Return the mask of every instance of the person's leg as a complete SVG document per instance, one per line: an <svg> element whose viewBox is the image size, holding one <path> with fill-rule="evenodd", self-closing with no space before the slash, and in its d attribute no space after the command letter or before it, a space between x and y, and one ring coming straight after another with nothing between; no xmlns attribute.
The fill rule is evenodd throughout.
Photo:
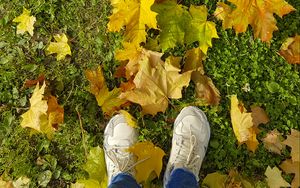
<svg viewBox="0 0 300 188"><path fill-rule="evenodd" d="M140 188L140 187L137 183L135 179L129 174L123 173L119 173L119 174L113 177L108 187L109 188Z"/></svg>
<svg viewBox="0 0 300 188"><path fill-rule="evenodd" d="M174 123L172 146L171 152L164 177L164 187L169 188L199 188L198 182L199 180L198 176L206 151L210 137L210 127L204 112L196 107L185 107L180 113L177 117Z"/></svg>
<svg viewBox="0 0 300 188"><path fill-rule="evenodd" d="M134 165L135 167L136 159L131 153L126 150L137 142L138 135L136 130L128 125L123 115L120 114L113 117L108 124L104 132L104 144L105 157L108 179L109 188L140 188L140 187L134 178L135 174Z"/></svg>

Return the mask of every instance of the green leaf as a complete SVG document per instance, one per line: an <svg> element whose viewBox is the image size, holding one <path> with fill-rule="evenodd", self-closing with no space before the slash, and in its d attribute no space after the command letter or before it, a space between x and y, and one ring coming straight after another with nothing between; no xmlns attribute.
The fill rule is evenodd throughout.
<svg viewBox="0 0 300 188"><path fill-rule="evenodd" d="M172 48L176 46L178 44L184 44L185 30L186 23L190 21L191 18L187 10L187 7L180 5L173 1L165 1L165 2L158 4L154 4L152 7L153 10L158 13L157 20L160 27L161 32L160 33L160 44L163 51L167 50L168 48Z"/></svg>
<svg viewBox="0 0 300 188"><path fill-rule="evenodd" d="M104 150L99 147L95 147L91 149L89 154L87 158L87 162L83 165L83 169L89 173L89 178L101 181L105 176L106 172L106 165L104 157Z"/></svg>
<svg viewBox="0 0 300 188"><path fill-rule="evenodd" d="M207 9L205 5L201 6L194 6L192 5L189 10L190 13L192 18L186 29L185 41L188 45L194 42L199 41L199 46L200 48L203 52L205 54L207 53L208 47L212 47L212 38L219 38L216 30L215 23L208 21L207 20Z"/></svg>

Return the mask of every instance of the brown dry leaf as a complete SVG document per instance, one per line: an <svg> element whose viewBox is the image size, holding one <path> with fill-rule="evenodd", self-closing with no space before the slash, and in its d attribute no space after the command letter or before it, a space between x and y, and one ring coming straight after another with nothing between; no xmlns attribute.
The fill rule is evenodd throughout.
<svg viewBox="0 0 300 188"><path fill-rule="evenodd" d="M252 116L254 126L256 127L260 124L267 124L270 120L267 114L264 109L258 106L251 106Z"/></svg>
<svg viewBox="0 0 300 188"><path fill-rule="evenodd" d="M209 77L204 75L204 68L202 62L205 58L205 56L203 52L202 52L200 48L194 48L192 49L187 51L185 55L185 59L184 72L189 71L193 71L191 78L194 83L195 83L196 87L195 91L196 93L196 97L202 100L203 100L204 104L211 105L218 105L220 100L220 93L218 89L215 86L212 81Z"/></svg>
<svg viewBox="0 0 300 188"><path fill-rule="evenodd" d="M269 166L268 166L265 172L266 178L267 176L266 180L270 188L275 188L288 187L291 185L283 179L281 175L282 172L275 166L276 167L272 168Z"/></svg>
<svg viewBox="0 0 300 188"><path fill-rule="evenodd" d="M294 162L299 162L300 154L299 149L300 151L300 132L294 129L292 129L291 132L291 134L287 136L287 139L283 141L283 144L290 146L292 148L291 153L293 163Z"/></svg>
<svg viewBox="0 0 300 188"><path fill-rule="evenodd" d="M37 85L38 82L41 86L45 80L45 78L44 74L41 74L37 79L33 80L26 80L24 85L26 89L27 88L32 87Z"/></svg>
<svg viewBox="0 0 300 188"><path fill-rule="evenodd" d="M137 143L128 149L128 150L138 157L137 161L141 161L135 167L137 172L136 174L136 178L137 182L141 183L142 182L151 181L152 177L154 179L155 177L150 176L153 171L157 177L159 177L162 167L162 159L165 154L163 150L158 147L154 146L152 142L144 141L146 142L141 142ZM150 180L148 179L151 178Z"/></svg>
<svg viewBox="0 0 300 188"><path fill-rule="evenodd" d="M281 154L281 152L285 147L285 145L280 141L283 139L281 135L283 134L279 133L276 129L271 131L270 131L263 140L264 145L266 149L267 149L271 152L279 154Z"/></svg>
<svg viewBox="0 0 300 188"><path fill-rule="evenodd" d="M127 101L123 99L120 99L119 97L121 93L121 89L119 88L115 88L111 91L109 91L106 85L101 66L100 66L95 70L87 70L86 69L85 74L90 83L89 91L95 96L99 106L101 107L103 112L107 115L112 115L114 111L116 111L121 108L121 106L125 104Z"/></svg>
<svg viewBox="0 0 300 188"><path fill-rule="evenodd" d="M298 35L294 36L296 37L291 37L286 40L282 45L279 52L288 62L288 63L293 64L300 64L300 36Z"/></svg>
<svg viewBox="0 0 300 188"><path fill-rule="evenodd" d="M292 173L295 174L295 175L292 181L291 187L294 188L299 188L300 186L300 163L299 161L295 162L294 162L290 159L286 159L288 160L283 161L280 166L280 167L284 172L288 174Z"/></svg>
<svg viewBox="0 0 300 188"><path fill-rule="evenodd" d="M227 29L233 27L237 33L241 33L246 31L249 25L251 25L254 31L254 36L261 39L263 41L267 42L271 40L273 32L279 29L276 27L276 20L273 15L274 13L281 17L295 10L293 7L283 0L270 0L266 1L258 0L230 0L228 1L234 4L236 8L234 10L228 5L224 3L218 3L218 7L215 12L216 18L223 20L223 28Z"/></svg>
<svg viewBox="0 0 300 188"><path fill-rule="evenodd" d="M64 119L64 111L63 107L58 104L57 99L57 98L53 96L49 96L48 99L48 109L47 111L49 123L53 128L57 129L59 124L63 123Z"/></svg>
<svg viewBox="0 0 300 188"><path fill-rule="evenodd" d="M196 90L195 88L196 93L196 97L204 100L206 104L211 105L218 105L220 100L220 93L213 83L213 81L207 76L203 75L199 72L193 72L192 75L192 79L196 86Z"/></svg>
<svg viewBox="0 0 300 188"><path fill-rule="evenodd" d="M168 60L164 63L160 58L162 54L153 52L148 52L151 54L148 58L143 60L140 64L140 68L134 79L135 89L121 94L120 98L121 97L130 101L141 105L145 114L150 114L154 115L159 112L164 112L168 106L168 98L177 99L182 97L181 91L184 86L188 86L191 76L191 72L186 72L182 74L179 73L181 70L173 64L172 60Z"/></svg>

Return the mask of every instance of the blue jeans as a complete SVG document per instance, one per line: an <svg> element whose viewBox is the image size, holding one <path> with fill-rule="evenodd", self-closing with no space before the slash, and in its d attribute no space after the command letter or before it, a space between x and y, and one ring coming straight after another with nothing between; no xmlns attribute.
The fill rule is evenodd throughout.
<svg viewBox="0 0 300 188"><path fill-rule="evenodd" d="M169 182L166 183L166 188L197 188L199 187L198 183L194 174L187 170L182 168L179 168L175 169L171 172ZM141 188L140 186L132 176L125 173L121 173L114 177L113 177L108 188Z"/></svg>

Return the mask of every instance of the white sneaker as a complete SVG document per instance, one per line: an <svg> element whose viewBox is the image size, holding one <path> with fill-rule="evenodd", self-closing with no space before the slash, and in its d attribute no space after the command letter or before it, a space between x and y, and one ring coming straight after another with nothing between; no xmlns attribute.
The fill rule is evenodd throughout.
<svg viewBox="0 0 300 188"><path fill-rule="evenodd" d="M169 160L166 169L164 176L164 188L169 180L172 170L179 168L184 168L188 170L193 173L199 182L199 178L198 176L202 162L204 158L210 137L210 127L208 122L206 116L203 111L195 107L190 106L183 109L177 117L174 123L172 145L172 147Z"/></svg>
<svg viewBox="0 0 300 188"><path fill-rule="evenodd" d="M126 172L134 177L135 176L135 172L134 168L136 160L133 154L132 154L126 150L137 142L138 134L136 130L128 125L123 115L119 114L114 116L109 122L104 132L104 141L103 145L104 145L105 157L108 179L109 184L112 178L113 177L122 172Z"/></svg>

